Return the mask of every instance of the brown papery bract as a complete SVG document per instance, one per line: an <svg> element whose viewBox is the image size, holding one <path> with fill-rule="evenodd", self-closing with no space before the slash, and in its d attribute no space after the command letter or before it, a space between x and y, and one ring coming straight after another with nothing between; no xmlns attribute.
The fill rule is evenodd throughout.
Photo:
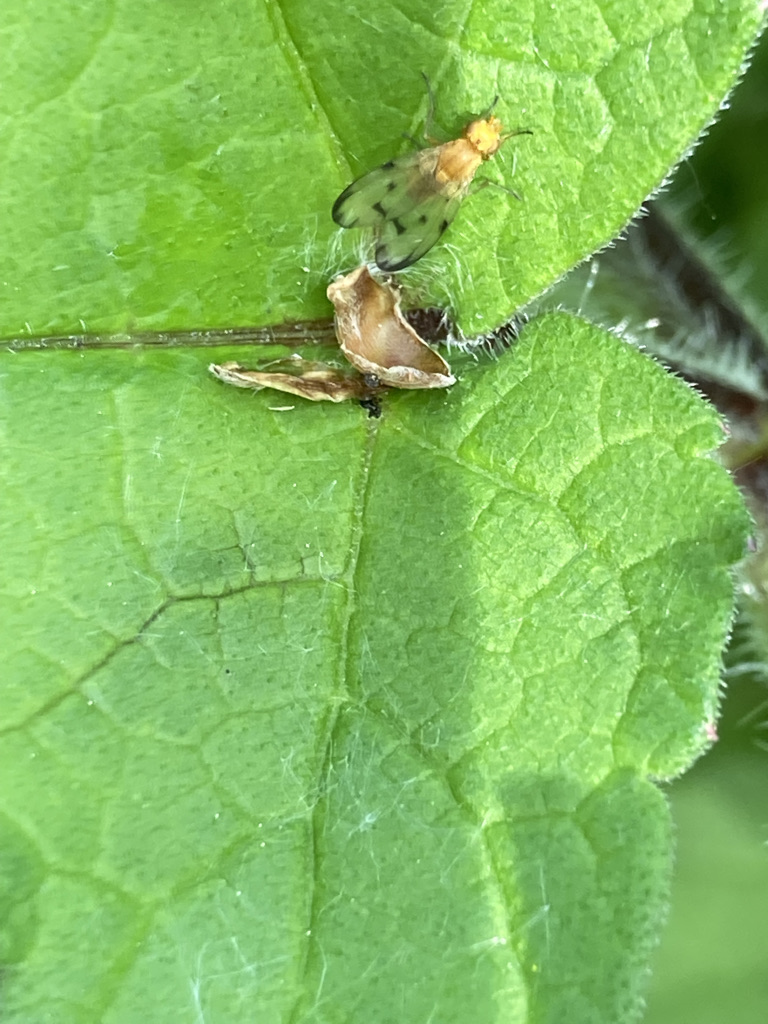
<svg viewBox="0 0 768 1024"><path fill-rule="evenodd" d="M335 309L335 327L340 346L347 359L364 375L376 377L382 384L403 389L423 389L447 387L455 383L448 364L441 356L427 345L407 322L401 313L399 292L392 285L379 283L370 273L367 266L362 266L329 284L327 294Z"/></svg>
<svg viewBox="0 0 768 1024"><path fill-rule="evenodd" d="M359 375L329 366L323 363L310 361L297 355L270 363L260 370L250 370L235 362L209 365L209 371L226 384L258 390L267 388L292 394L313 401L329 401L337 403L349 400L369 401L378 389Z"/></svg>

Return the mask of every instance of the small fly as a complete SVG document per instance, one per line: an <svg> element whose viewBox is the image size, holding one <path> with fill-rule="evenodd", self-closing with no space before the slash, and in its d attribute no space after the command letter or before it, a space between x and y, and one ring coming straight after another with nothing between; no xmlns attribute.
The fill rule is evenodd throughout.
<svg viewBox="0 0 768 1024"><path fill-rule="evenodd" d="M497 101L497 96L487 113L470 122L463 131L461 138L420 150L389 161L352 182L335 201L332 210L333 220L343 228L375 228L377 233L375 260L380 269L391 272L402 270L416 262L432 248L454 219L479 167L493 156L507 139L520 134L532 134L527 128L505 134L501 121L490 113ZM430 103L427 125L431 120L434 103L431 88L427 79ZM512 190L505 190L519 198Z"/></svg>

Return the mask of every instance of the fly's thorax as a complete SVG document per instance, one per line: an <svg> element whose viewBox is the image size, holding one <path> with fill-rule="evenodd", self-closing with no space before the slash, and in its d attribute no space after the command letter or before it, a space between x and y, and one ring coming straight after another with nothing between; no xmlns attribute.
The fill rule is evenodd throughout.
<svg viewBox="0 0 768 1024"><path fill-rule="evenodd" d="M470 123L464 131L464 139L476 149L482 160L487 160L497 152L503 141L503 125L499 119L493 116L486 119L478 119Z"/></svg>
<svg viewBox="0 0 768 1024"><path fill-rule="evenodd" d="M445 144L436 148L437 158L434 175L441 192L449 198L466 191L483 159L478 149L465 137Z"/></svg>

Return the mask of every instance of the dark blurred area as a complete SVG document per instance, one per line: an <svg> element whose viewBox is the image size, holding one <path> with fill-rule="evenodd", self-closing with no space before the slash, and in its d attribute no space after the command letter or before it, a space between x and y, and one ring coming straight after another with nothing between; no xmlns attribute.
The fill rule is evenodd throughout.
<svg viewBox="0 0 768 1024"><path fill-rule="evenodd" d="M722 261L735 276L745 299L754 302L756 314L768 317L768 33L758 44L748 71L730 98L729 105L691 157L683 163L677 171L668 193L668 199L683 208L685 220L699 238L714 244Z"/></svg>
<svg viewBox="0 0 768 1024"><path fill-rule="evenodd" d="M717 744L688 774L668 788L677 830L678 845L669 922L656 958L648 1001L647 1024L759 1024L768 1020L768 607L768 536L768 203L768 33L760 42L749 70L731 97L730 105L692 156L681 165L660 207L704 256L707 274L717 279L723 305L722 329L714 332L719 355L734 370L726 383L703 377L701 387L728 419L732 435L722 455L734 472L755 517L755 554L747 559L740 582L740 611L726 659L726 686ZM734 307L741 310L741 319L731 317Z"/></svg>
<svg viewBox="0 0 768 1024"><path fill-rule="evenodd" d="M645 1024L764 1024L768 1021L768 569L768 93L768 33L727 106L695 151L683 161L663 194L647 204L647 213L613 246L575 270L539 304L563 304L643 345L710 399L728 420L730 436L720 455L740 485L755 520L753 547L737 579L739 611L726 657L722 711L713 748L685 776L666 786L677 831L676 863L668 925L654 961Z"/></svg>

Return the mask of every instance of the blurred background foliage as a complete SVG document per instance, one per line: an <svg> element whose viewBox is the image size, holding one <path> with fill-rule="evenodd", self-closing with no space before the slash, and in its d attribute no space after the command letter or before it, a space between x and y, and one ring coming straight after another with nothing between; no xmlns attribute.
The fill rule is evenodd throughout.
<svg viewBox="0 0 768 1024"><path fill-rule="evenodd" d="M669 921L656 956L648 999L647 1024L759 1024L768 1020L768 591L768 307L768 33L758 45L751 66L703 141L680 165L663 194L647 205L647 216L635 224L618 243L575 270L537 305L562 304L610 327L656 354L712 400L728 420L730 435L721 455L735 474L755 518L754 548L738 579L739 611L726 661L722 715L713 749L683 777L666 786L677 831L676 864Z"/></svg>

